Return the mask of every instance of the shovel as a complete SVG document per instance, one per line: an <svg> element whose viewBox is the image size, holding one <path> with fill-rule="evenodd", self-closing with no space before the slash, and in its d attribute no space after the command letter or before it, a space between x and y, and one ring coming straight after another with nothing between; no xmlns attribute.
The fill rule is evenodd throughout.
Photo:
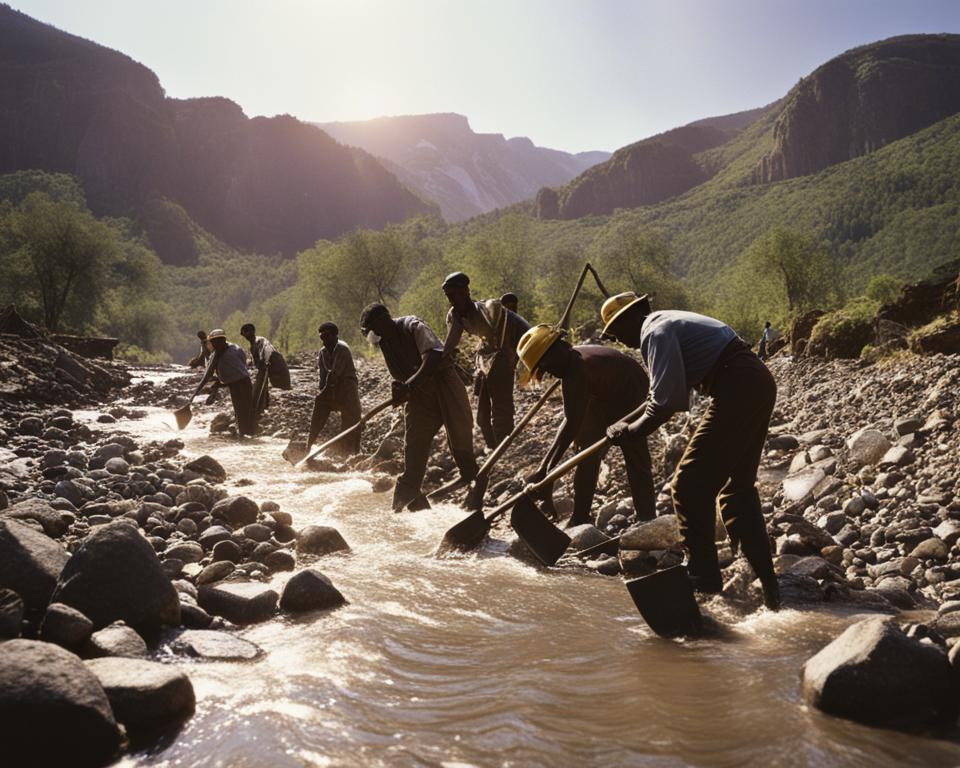
<svg viewBox="0 0 960 768"><path fill-rule="evenodd" d="M640 614L655 633L665 637L675 637L701 634L703 627L703 619L694 595L693 587L685 567L680 564L646 576L626 581L626 586Z"/></svg>
<svg viewBox="0 0 960 768"><path fill-rule="evenodd" d="M375 416L384 410L395 404L392 398L377 405L360 418L358 422L329 440L319 446L312 449L306 456L295 463L294 467L299 468L313 458L321 453L335 443L354 432Z"/></svg>
<svg viewBox="0 0 960 768"><path fill-rule="evenodd" d="M174 416L177 424L178 430L183 430L189 424L192 419L191 405L193 401L200 393L207 382L203 380L200 385L193 393L185 405L173 411Z"/></svg>
<svg viewBox="0 0 960 768"><path fill-rule="evenodd" d="M558 379L548 387L534 405L528 410L510 433L506 436L485 461L472 481L472 485L464 503L467 509L480 509L486 489L489 474L495 464L523 429L544 404L561 383ZM436 489L426 496L431 501L439 501L468 484L463 480L458 478Z"/></svg>
<svg viewBox="0 0 960 768"><path fill-rule="evenodd" d="M495 521L512 507L511 523L518 535L537 557L546 565L554 565L569 545L571 539L547 519L528 496L529 489L535 491L547 486L581 462L609 445L609 439L603 438L556 467L540 481L531 487L513 496L493 510L487 517L478 509L446 532L436 554L441 556L453 551L469 551L479 546Z"/></svg>

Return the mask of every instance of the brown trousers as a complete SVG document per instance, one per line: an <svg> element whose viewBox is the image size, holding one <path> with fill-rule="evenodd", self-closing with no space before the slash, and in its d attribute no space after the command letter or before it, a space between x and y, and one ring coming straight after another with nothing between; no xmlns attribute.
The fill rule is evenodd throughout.
<svg viewBox="0 0 960 768"><path fill-rule="evenodd" d="M756 481L770 417L776 400L776 385L768 369L747 347L743 346L721 363L713 378L709 395L712 399L682 457L672 482L672 495L682 537L689 556L689 569L696 585L706 591L718 591L722 586L715 543L715 519L718 499L722 519L735 545L739 544L758 577L762 579L772 577L773 567Z"/></svg>
<svg viewBox="0 0 960 768"><path fill-rule="evenodd" d="M308 443L312 446L325 425L331 412L337 410L340 414L340 426L339 431L343 431L361 420L361 407L356 380L343 380L334 387L316 395L311 421ZM352 454L360 452L362 427L334 445Z"/></svg>
<svg viewBox="0 0 960 768"><path fill-rule="evenodd" d="M499 352L488 374L477 373L477 421L488 448L495 448L514 428L515 407L514 402L514 370L508 352Z"/></svg>
<svg viewBox="0 0 960 768"><path fill-rule="evenodd" d="M462 477L470 480L477 473L477 467L473 449L473 417L466 389L454 367L450 366L437 371L411 393L405 407L404 470L397 483L400 496L411 498L420 493L433 439L441 427L445 428L449 446Z"/></svg>
<svg viewBox="0 0 960 768"><path fill-rule="evenodd" d="M652 463L646 439L626 442L620 449L622 453L635 511L639 520L652 520L655 516L655 493L652 470ZM590 514L602 460L608 451L604 450L594 455L577 465L573 478L574 494L574 510L570 524L590 523ZM639 403L629 404L620 409L613 409L595 399L590 399L584 419L576 438L577 449L582 450L605 436L606 428L637 407Z"/></svg>
<svg viewBox="0 0 960 768"><path fill-rule="evenodd" d="M252 436L256 433L257 414L253 402L253 387L249 376L228 384L239 435Z"/></svg>

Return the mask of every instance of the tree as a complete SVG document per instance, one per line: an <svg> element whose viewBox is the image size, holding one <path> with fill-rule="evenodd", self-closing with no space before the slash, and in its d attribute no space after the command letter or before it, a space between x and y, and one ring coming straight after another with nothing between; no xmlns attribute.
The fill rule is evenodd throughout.
<svg viewBox="0 0 960 768"><path fill-rule="evenodd" d="M117 235L112 229L73 203L55 201L43 192L34 192L27 196L11 217L9 246L13 248L12 260L18 262L21 269L20 278L38 296L44 325L51 331L58 331L65 320L74 328L83 328L93 320L99 302L107 287L111 269L118 256Z"/></svg>
<svg viewBox="0 0 960 768"><path fill-rule="evenodd" d="M776 227L753 242L745 252L743 261L747 271L747 280L760 287L765 287L771 290L774 300L782 302L791 316L829 302L832 289L831 281L834 274L833 260L825 248L812 237L783 227Z"/></svg>
<svg viewBox="0 0 960 768"><path fill-rule="evenodd" d="M888 274L884 273L873 276L870 280L865 291L867 297L882 306L891 303L896 300L900 293L902 281Z"/></svg>

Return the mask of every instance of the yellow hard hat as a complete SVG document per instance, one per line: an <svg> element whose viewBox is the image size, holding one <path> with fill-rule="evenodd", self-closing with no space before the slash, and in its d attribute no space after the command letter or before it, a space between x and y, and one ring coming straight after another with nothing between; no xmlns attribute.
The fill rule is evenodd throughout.
<svg viewBox="0 0 960 768"><path fill-rule="evenodd" d="M519 378L519 386L525 386L533 379L540 380L540 374L534 372L544 354L563 334L562 330L553 325L539 324L526 331L520 339L517 345L517 354L524 367Z"/></svg>
<svg viewBox="0 0 960 768"><path fill-rule="evenodd" d="M625 292L613 296L605 300L601 307L601 319L604 324L603 334L609 333L612 324L628 310L643 301L649 298L648 293L638 297L635 292Z"/></svg>

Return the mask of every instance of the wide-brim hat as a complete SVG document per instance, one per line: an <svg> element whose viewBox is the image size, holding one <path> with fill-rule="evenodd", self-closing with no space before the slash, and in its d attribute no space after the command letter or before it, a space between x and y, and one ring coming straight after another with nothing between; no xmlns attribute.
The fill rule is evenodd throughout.
<svg viewBox="0 0 960 768"><path fill-rule="evenodd" d="M650 294L644 294L639 296L634 292L625 292L613 296L605 300L601 307L601 319L604 324L603 333L606 334L610 333L611 326L628 311L650 298Z"/></svg>
<svg viewBox="0 0 960 768"><path fill-rule="evenodd" d="M556 341L562 337L564 331L556 326L545 324L539 324L526 331L520 339L517 346L517 355L523 367L519 377L519 384L522 388L534 380L538 380L542 377L536 370L539 363L543 356Z"/></svg>
<svg viewBox="0 0 960 768"><path fill-rule="evenodd" d="M213 329L207 336L207 340L213 340L219 338L226 338L226 332L222 329Z"/></svg>

